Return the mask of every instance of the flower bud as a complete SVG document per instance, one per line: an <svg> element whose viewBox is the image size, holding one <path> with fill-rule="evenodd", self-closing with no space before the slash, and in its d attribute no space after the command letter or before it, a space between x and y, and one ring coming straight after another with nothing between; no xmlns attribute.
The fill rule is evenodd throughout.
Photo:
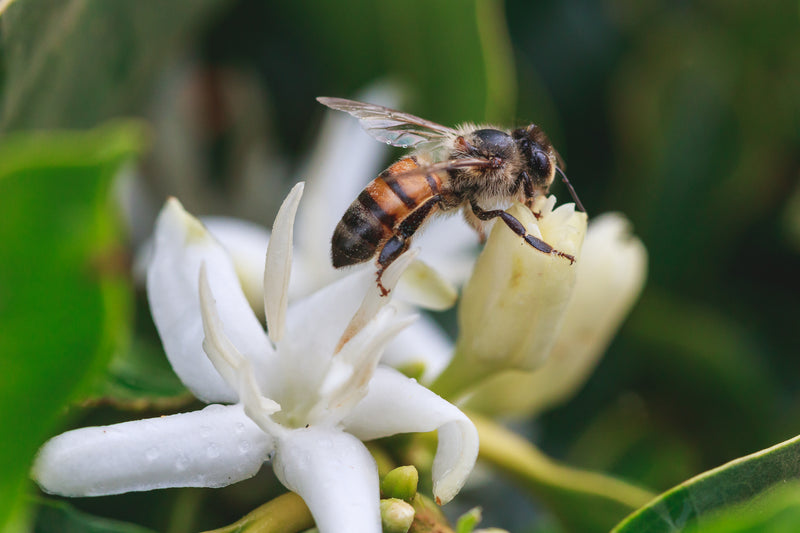
<svg viewBox="0 0 800 533"><path fill-rule="evenodd" d="M385 499L380 501L380 510L383 533L407 533L411 526L415 516L415 511L413 506L405 501L395 498Z"/></svg>
<svg viewBox="0 0 800 533"><path fill-rule="evenodd" d="M380 486L382 496L386 498L395 498L410 501L416 495L419 478L417 470L414 466L409 465L396 468L390 471L382 480Z"/></svg>
<svg viewBox="0 0 800 533"><path fill-rule="evenodd" d="M464 289L459 306L459 336L453 360L434 385L435 390L446 397L462 391L493 374L511 369L533 370L544 362L554 342L572 294L579 260L578 256L586 229L586 214L575 211L574 204L566 204L554 209L555 197L537 198L532 210L518 203L508 210L526 229L528 233L542 240L560 252L574 256L577 264L562 256L544 253L531 246L499 220L495 223L485 247L476 263L471 277Z"/></svg>
<svg viewBox="0 0 800 533"><path fill-rule="evenodd" d="M589 376L638 297L644 284L647 266L647 252L640 240L631 235L629 222L621 214L609 213L592 220L577 265L577 278L573 298L568 307L560 332L549 356L543 366L532 372L515 371L499 375L479 385L467 403L469 408L489 414L520 415L533 415L568 398L580 388Z"/></svg>

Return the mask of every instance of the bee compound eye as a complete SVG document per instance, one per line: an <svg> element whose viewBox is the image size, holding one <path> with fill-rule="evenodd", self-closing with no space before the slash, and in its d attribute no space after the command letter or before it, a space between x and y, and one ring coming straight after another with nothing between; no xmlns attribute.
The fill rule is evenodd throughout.
<svg viewBox="0 0 800 533"><path fill-rule="evenodd" d="M534 171L540 176L545 176L549 174L550 170L550 159L546 153L540 150L535 150L532 154L531 161L531 165Z"/></svg>

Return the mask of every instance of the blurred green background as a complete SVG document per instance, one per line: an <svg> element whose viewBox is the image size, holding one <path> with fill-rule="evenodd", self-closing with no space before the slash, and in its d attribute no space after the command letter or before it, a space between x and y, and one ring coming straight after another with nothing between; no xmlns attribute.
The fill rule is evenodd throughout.
<svg viewBox="0 0 800 533"><path fill-rule="evenodd" d="M660 492L700 471L800 434L800 16L798 2L622 0L590 1L463 0L386 2L264 2L253 0L145 0L125 3L96 0L15 0L0 17L0 236L0 427L4 433L0 447L0 523L12 514L18 525L26 520L13 495L35 491L24 483L35 450L46 438L68 427L149 415L185 405L172 397L181 390L167 375L144 300L127 273L131 249L148 233L154 212L168 193L176 195L196 214L231 214L268 224L290 183L297 179L324 112L313 98L320 95L351 97L372 83L391 81L404 88L405 110L444 124L487 121L510 126L535 122L544 127L567 163L567 172L591 215L619 210L629 217L650 255L648 282L642 298L585 388L571 401L521 428L548 454L577 466L606 471ZM268 497L256 479L221 491L176 490L72 502L89 511L173 533L228 524ZM548 516L505 485L494 500L483 499L485 524L521 531L542 527ZM112 177L133 154L140 185L115 194L144 199L140 224L122 228L118 208L107 200ZM105 398L96 409L64 407L89 396ZM135 375L163 376L137 390ZM92 130L77 134L42 134L42 130ZM568 193L558 184L553 191L565 200ZM105 124L121 117L141 120Z"/></svg>

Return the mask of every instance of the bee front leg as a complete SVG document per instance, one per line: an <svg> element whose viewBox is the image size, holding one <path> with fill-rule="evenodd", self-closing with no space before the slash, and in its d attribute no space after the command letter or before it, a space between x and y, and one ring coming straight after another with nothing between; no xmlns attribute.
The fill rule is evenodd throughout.
<svg viewBox="0 0 800 533"><path fill-rule="evenodd" d="M524 202L538 221L541 217L541 213L533 211L533 203L536 196L532 181L529 175L526 171L522 171L517 179L522 184L524 196Z"/></svg>
<svg viewBox="0 0 800 533"><path fill-rule="evenodd" d="M550 245L544 241L528 233L523 225L512 215L502 210L484 210L479 207L475 203L471 203L471 207L474 214L481 220L488 220L499 217L513 232L523 238L523 240L537 250L547 254L551 254L563 257L568 260L573 264L575 260L574 256L555 249Z"/></svg>
<svg viewBox="0 0 800 533"><path fill-rule="evenodd" d="M485 223L476 217L472 211L464 208L463 213L463 217L466 222L472 227L477 234L479 239L480 244L485 244L487 236L486 237Z"/></svg>

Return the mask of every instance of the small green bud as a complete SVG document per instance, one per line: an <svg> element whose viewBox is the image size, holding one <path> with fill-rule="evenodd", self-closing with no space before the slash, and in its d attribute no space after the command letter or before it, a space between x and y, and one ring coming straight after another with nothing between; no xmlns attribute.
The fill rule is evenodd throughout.
<svg viewBox="0 0 800 533"><path fill-rule="evenodd" d="M426 364L423 360L412 361L405 362L395 367L395 368L406 376L413 379L421 380L426 370Z"/></svg>
<svg viewBox="0 0 800 533"><path fill-rule="evenodd" d="M416 494L419 480L419 475L417 469L413 466L409 465L396 468L389 472L382 480L380 486L381 494L387 498L395 498L408 501L412 500Z"/></svg>
<svg viewBox="0 0 800 533"><path fill-rule="evenodd" d="M383 533L407 533L411 526L414 519L415 513L413 506L402 500L394 498L384 499L380 501L380 509Z"/></svg>
<svg viewBox="0 0 800 533"><path fill-rule="evenodd" d="M456 533L473 533L474 529L482 519L481 509L479 507L475 507L459 517L455 529Z"/></svg>

